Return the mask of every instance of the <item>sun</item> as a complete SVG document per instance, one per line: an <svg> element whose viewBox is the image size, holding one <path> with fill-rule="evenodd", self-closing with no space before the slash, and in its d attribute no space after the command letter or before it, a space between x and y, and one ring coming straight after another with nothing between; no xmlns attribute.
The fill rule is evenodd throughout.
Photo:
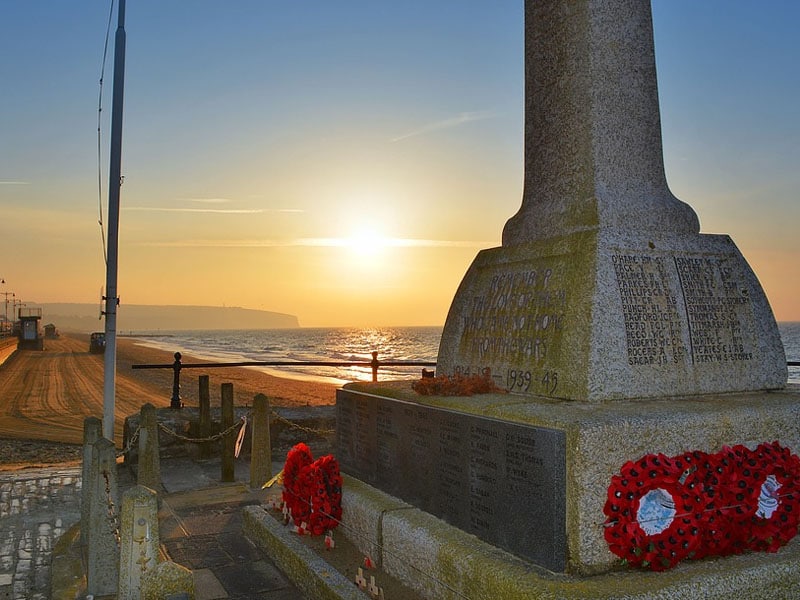
<svg viewBox="0 0 800 600"><path fill-rule="evenodd" d="M385 258L386 250L390 244L390 240L381 231L375 227L370 225L362 225L352 230L351 234L343 239L343 243L354 265L357 265L363 268L370 268L382 262Z"/></svg>
<svg viewBox="0 0 800 600"><path fill-rule="evenodd" d="M386 247L386 240L379 232L373 229L364 228L351 234L346 240L347 247L357 254L371 254L379 251Z"/></svg>

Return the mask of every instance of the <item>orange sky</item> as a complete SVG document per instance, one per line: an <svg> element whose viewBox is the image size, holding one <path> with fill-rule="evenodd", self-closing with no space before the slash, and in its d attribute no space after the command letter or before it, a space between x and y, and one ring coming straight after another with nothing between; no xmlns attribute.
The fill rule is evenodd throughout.
<svg viewBox="0 0 800 600"><path fill-rule="evenodd" d="M442 325L458 284L478 250L499 245L503 224L519 207L522 190L523 57L522 2L410 2L391 5L359 1L314 12L256 1L235 5L200 2L191 10L150 0L128 5L126 86L118 288L121 304L182 304L239 306L295 314L303 326ZM792 29L800 18L800 3L778 2L756 12L745 2L653 0L666 171L673 192L696 209L704 232L729 233L758 275L779 320L800 320L800 279L797 275L800 120L796 108L800 46ZM98 197L97 124L98 84L108 8L74 3L16 4L0 27L0 54L19 57L2 65L4 91L0 98L0 257L1 290L27 302L99 302L105 275L100 225L107 208ZM110 61L105 70L101 179L105 191L112 70Z"/></svg>

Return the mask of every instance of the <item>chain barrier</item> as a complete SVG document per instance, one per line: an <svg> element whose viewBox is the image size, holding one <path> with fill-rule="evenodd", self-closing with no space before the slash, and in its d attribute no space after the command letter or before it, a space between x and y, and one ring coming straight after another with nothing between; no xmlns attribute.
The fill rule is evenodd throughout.
<svg viewBox="0 0 800 600"><path fill-rule="evenodd" d="M132 435L125 447L114 455L117 459L127 455L131 451L138 440L141 429L139 425Z"/></svg>
<svg viewBox="0 0 800 600"><path fill-rule="evenodd" d="M159 429L171 436L183 442L190 443L205 443L218 441L227 436L235 432L239 435L239 442L240 446L243 436L243 432L247 424L248 419L252 419L252 412L249 412L227 429L216 434L202 438L194 438L182 435L170 429L164 424L160 422L158 424ZM317 429L303 426L283 417L273 410L270 414L271 418L286 425L291 428L315 435L323 436L335 433L335 429ZM138 437L141 427L139 427L134 433L125 449L124 448L118 456L125 454L130 450Z"/></svg>
<svg viewBox="0 0 800 600"><path fill-rule="evenodd" d="M109 473L107 470L103 470L102 475L105 481L105 490L107 506L107 517L118 548L121 546L121 539L119 518L116 512L116 505L111 494L111 487Z"/></svg>
<svg viewBox="0 0 800 600"><path fill-rule="evenodd" d="M246 423L248 414L246 415L225 430L211 436L203 438L191 438L187 436L184 436L170 429L163 424L159 422L158 425L161 430L175 438L181 441L191 443L202 443L218 441L236 431L238 427L242 426Z"/></svg>
<svg viewBox="0 0 800 600"><path fill-rule="evenodd" d="M322 436L334 434L336 430L330 429L316 429L303 426L293 422L280 415L273 410L272 409L270 416L275 420L285 424L291 428L299 430L308 433Z"/></svg>

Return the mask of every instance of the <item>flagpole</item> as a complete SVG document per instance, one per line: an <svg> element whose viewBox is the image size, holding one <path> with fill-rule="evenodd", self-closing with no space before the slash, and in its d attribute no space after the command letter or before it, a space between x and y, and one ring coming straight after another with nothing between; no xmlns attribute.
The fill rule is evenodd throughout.
<svg viewBox="0 0 800 600"><path fill-rule="evenodd" d="M122 133L126 34L124 29L125 11L125 0L119 0L118 11L118 25L115 37L115 52L111 128L111 141L109 171L109 183L106 281L105 310L105 326L106 346L104 356L103 432L104 437L113 442L114 437L116 355L116 320L118 303L117 290L118 242L120 190L122 184L121 167Z"/></svg>

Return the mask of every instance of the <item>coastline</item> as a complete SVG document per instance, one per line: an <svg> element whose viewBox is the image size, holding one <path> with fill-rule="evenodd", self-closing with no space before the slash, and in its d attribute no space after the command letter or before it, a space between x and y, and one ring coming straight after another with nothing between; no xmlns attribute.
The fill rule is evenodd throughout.
<svg viewBox="0 0 800 600"><path fill-rule="evenodd" d="M83 420L88 416L103 417L103 356L88 353L88 334L68 333L55 340L47 340L44 351L23 350L16 353L0 368L0 388L5 391L4 403L0 408L0 470L13 470L54 465L79 464L82 454L82 438ZM273 406L290 407L334 405L337 386L332 383L283 378L247 367L185 369L181 374L181 399L184 406L197 406L199 401L199 375L208 374L211 406L219 406L221 383L233 383L235 406L251 406L253 398L258 392L268 396ZM115 439L120 440L124 419L139 410L142 405L149 402L158 408L169 407L173 382L173 369L131 369L132 364L172 364L174 353L140 345L135 338L118 338L115 415ZM207 362L186 355L186 362L198 363Z"/></svg>
<svg viewBox="0 0 800 600"><path fill-rule="evenodd" d="M257 367L223 367L207 369L197 368L181 370L181 399L187 405L198 405L198 379L200 375L208 375L212 407L219 404L220 384L228 382L233 383L235 406L251 405L253 396L261 392L269 397L271 403L277 406L310 406L335 404L335 392L339 385L317 380L302 379L292 376L285 377L265 372ZM117 337L117 374L138 380L143 383L159 386L168 402L171 396L173 381L173 369L131 369L132 364L173 364L174 352L152 347L134 337ZM182 361L188 363L200 363L213 362L182 352Z"/></svg>

